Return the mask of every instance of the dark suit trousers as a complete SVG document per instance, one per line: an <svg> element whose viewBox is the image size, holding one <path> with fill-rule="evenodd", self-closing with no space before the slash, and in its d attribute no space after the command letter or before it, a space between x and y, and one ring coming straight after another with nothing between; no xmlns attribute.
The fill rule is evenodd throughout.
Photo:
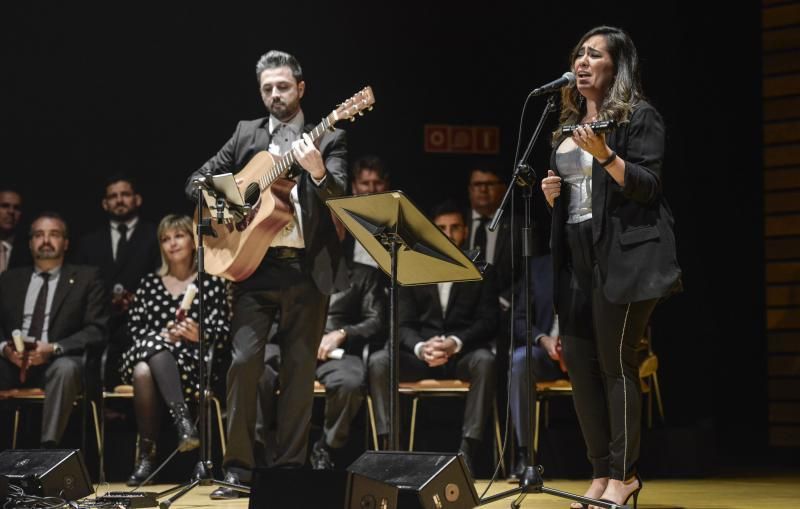
<svg viewBox="0 0 800 509"><path fill-rule="evenodd" d="M344 355L342 359L331 359L318 365L316 372L317 379L326 387L326 400L323 432L327 445L334 448L339 448L345 445L350 433L351 424L364 401L366 370L363 361L358 356ZM273 366L274 359L269 359L270 355L268 350L266 367L259 381L260 408L256 429L256 440L267 445L267 430L274 416L275 392L278 387L278 371Z"/></svg>
<svg viewBox="0 0 800 509"><path fill-rule="evenodd" d="M511 416L519 446L528 447L528 393L525 389L527 380L526 367L526 346L515 348L513 355L511 379L509 390L509 400ZM535 383L541 381L551 381L567 377L560 369L557 362L553 361L545 349L538 346L532 346L532 376L531 391L536 394ZM538 423L532 421L531 425L535 427Z"/></svg>
<svg viewBox="0 0 800 509"><path fill-rule="evenodd" d="M24 387L39 387L44 389L46 396L43 404L41 442L50 441L59 442L67 425L73 405L82 388L82 358L75 356L63 356L45 365L29 368L25 385L19 384L19 368L4 358L0 360L0 390Z"/></svg>
<svg viewBox="0 0 800 509"><path fill-rule="evenodd" d="M277 406L277 425L275 466L302 466L305 462L313 396L314 373L316 366L316 355L324 326L328 297L319 292L310 276L302 272L299 261L267 259L267 269L259 271L259 285L248 284L246 289L237 286L234 290L232 330L232 359L227 378L228 444L223 466L239 475L242 481L247 482L251 476L250 471L254 465L253 450L258 409L258 383L264 369L265 347L273 320L279 319L278 329L281 358L279 377L281 392Z"/></svg>
<svg viewBox="0 0 800 509"><path fill-rule="evenodd" d="M574 403L595 477L609 477L619 480L627 479L634 472L639 455L641 420L641 393L636 348L645 330L656 299L626 304L610 303L604 294L598 268L594 262L590 220L574 225L567 225L566 232L570 260L560 277L559 306L563 351L573 389Z"/></svg>
<svg viewBox="0 0 800 509"><path fill-rule="evenodd" d="M485 424L492 408L496 380L494 355L487 349L479 348L463 355L459 354L445 365L431 368L412 353L400 350L400 381L416 381L429 378L436 379L457 379L470 382L470 389L466 398L462 437L482 440ZM389 434L389 352L384 348L370 356L368 373L369 379L369 388L375 408L377 430L379 434Z"/></svg>

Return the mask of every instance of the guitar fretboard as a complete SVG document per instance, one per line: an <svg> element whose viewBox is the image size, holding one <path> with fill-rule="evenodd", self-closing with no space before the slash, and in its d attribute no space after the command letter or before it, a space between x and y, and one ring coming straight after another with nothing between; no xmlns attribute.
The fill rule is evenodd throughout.
<svg viewBox="0 0 800 509"><path fill-rule="evenodd" d="M261 191L272 185L275 181L286 173L296 161L294 155L293 151L290 151L281 157L271 170L258 179L259 184ZM308 133L312 142L316 142L333 124L326 116L313 130Z"/></svg>

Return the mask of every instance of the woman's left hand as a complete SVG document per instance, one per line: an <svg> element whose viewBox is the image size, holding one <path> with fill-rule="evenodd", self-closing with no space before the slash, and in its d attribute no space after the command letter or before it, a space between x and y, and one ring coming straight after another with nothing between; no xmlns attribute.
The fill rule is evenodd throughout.
<svg viewBox="0 0 800 509"><path fill-rule="evenodd" d="M199 328L197 323L192 319L187 317L187 318L176 323L169 331L174 336L180 337L188 341L195 342L199 342Z"/></svg>
<svg viewBox="0 0 800 509"><path fill-rule="evenodd" d="M575 144L590 154L599 161L603 161L611 155L611 149L607 146L604 133L594 133L589 124L583 124L575 129L572 136ZM596 116L591 120L596 122Z"/></svg>

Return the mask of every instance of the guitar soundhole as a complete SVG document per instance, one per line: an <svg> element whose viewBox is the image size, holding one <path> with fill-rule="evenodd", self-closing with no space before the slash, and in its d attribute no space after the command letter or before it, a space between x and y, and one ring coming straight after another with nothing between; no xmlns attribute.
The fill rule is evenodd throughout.
<svg viewBox="0 0 800 509"><path fill-rule="evenodd" d="M246 189L244 197L245 203L252 207L256 204L260 196L261 191L259 185L256 183L251 183Z"/></svg>

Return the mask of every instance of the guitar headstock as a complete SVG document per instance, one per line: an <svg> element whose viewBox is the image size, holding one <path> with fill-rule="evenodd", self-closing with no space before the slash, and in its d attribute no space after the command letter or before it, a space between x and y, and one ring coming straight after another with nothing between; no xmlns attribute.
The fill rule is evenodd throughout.
<svg viewBox="0 0 800 509"><path fill-rule="evenodd" d="M329 118L332 124L340 120L348 119L354 122L356 115L363 115L364 110L371 110L375 102L374 94L370 86L367 86L342 103L330 114Z"/></svg>

